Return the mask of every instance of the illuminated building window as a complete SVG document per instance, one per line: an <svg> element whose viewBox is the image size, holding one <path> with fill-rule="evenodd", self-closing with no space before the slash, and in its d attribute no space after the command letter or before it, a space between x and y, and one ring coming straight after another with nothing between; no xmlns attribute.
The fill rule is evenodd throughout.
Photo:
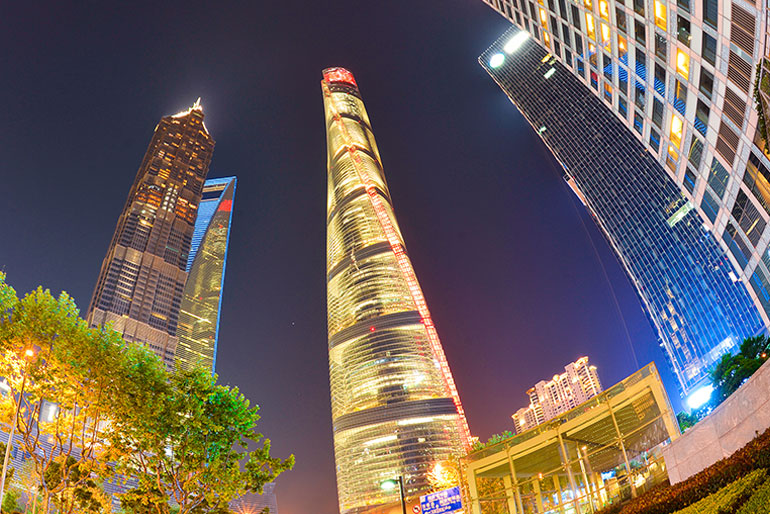
<svg viewBox="0 0 770 514"><path fill-rule="evenodd" d="M626 63L628 62L622 60L627 54L627 41L625 37L618 35L617 37L618 51L618 55L621 61Z"/></svg>
<svg viewBox="0 0 770 514"><path fill-rule="evenodd" d="M690 64L690 60L689 55L683 51L677 48L676 68L678 73L687 79L689 79Z"/></svg>
<svg viewBox="0 0 770 514"><path fill-rule="evenodd" d="M611 104L612 104L612 89L611 85L607 82L605 80L604 85L604 97L607 102Z"/></svg>
<svg viewBox="0 0 770 514"><path fill-rule="evenodd" d="M686 84L679 80L676 80L675 83L673 104L675 108L680 114L685 115L686 111L687 95L687 89Z"/></svg>
<svg viewBox="0 0 770 514"><path fill-rule="evenodd" d="M550 34L544 31L543 33L543 37L544 43L546 47L550 48Z"/></svg>
<svg viewBox="0 0 770 514"><path fill-rule="evenodd" d="M666 163L671 171L676 172L679 156L677 149L674 145L669 145Z"/></svg>
<svg viewBox="0 0 770 514"><path fill-rule="evenodd" d="M646 15L645 14L645 10L644 6L645 2L644 0L633 0L634 10L637 14L639 14L642 16Z"/></svg>
<svg viewBox="0 0 770 514"><path fill-rule="evenodd" d="M594 19L591 13L585 13L586 25L586 32L589 38L593 40L596 40L595 28Z"/></svg>
<svg viewBox="0 0 770 514"><path fill-rule="evenodd" d="M654 5L655 9L655 22L657 26L661 29L665 31L667 28L666 21L667 23L667 18L666 5L659 0L655 0Z"/></svg>
<svg viewBox="0 0 770 514"><path fill-rule="evenodd" d="M609 5L607 1L608 0L600 0L599 3L599 8L600 16L605 20L609 22L610 21L609 16Z"/></svg>
<svg viewBox="0 0 770 514"><path fill-rule="evenodd" d="M597 58L598 60L596 46L593 44L589 44L589 61L592 66L597 67L598 65Z"/></svg>
<svg viewBox="0 0 770 514"><path fill-rule="evenodd" d="M547 14L545 10L546 9L540 8L539 13L541 25L545 31L546 30L548 29Z"/></svg>
<svg viewBox="0 0 770 514"><path fill-rule="evenodd" d="M584 0L584 5L587 10L592 10L592 1L590 0Z"/></svg>
<svg viewBox="0 0 770 514"><path fill-rule="evenodd" d="M602 42L605 43L608 47L611 40L611 33L610 28L607 24L603 23L601 24Z"/></svg>
<svg viewBox="0 0 770 514"><path fill-rule="evenodd" d="M683 123L682 119L677 116L672 116L670 130L670 139L672 144L678 149L681 147L681 143L683 139Z"/></svg>

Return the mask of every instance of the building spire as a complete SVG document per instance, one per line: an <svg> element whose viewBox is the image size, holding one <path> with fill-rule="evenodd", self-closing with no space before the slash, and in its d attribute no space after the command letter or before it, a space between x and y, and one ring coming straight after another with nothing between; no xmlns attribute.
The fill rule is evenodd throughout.
<svg viewBox="0 0 770 514"><path fill-rule="evenodd" d="M201 104L201 97L198 97L191 109L194 110L204 111L203 110L203 108Z"/></svg>

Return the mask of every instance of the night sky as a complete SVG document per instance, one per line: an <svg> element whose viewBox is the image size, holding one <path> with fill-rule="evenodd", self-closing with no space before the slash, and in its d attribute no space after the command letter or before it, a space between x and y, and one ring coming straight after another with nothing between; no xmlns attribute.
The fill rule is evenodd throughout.
<svg viewBox="0 0 770 514"><path fill-rule="evenodd" d="M553 159L509 101L477 63L477 56L510 25L480 0L426 1L393 0L386 2L174 2L126 3L118 7L98 2L28 6L26 2L8 2L0 8L0 178L0 267L20 293L42 284L56 293L66 289L85 312L117 219L158 119L188 108L200 95L209 129L217 143L209 177L238 175L216 369L222 382L238 386L262 411L260 430L272 439L276 455L296 454L297 466L280 478L276 489L280 514L331 514L337 512L327 365L325 266L326 159L320 79L323 67L345 66L355 74L372 120L400 226L455 377L472 432L483 439L513 427L509 415L526 404L525 390L581 355L589 355L606 387L631 373L639 366L655 359L673 397L677 393L652 329L621 267L586 212L564 183Z"/></svg>

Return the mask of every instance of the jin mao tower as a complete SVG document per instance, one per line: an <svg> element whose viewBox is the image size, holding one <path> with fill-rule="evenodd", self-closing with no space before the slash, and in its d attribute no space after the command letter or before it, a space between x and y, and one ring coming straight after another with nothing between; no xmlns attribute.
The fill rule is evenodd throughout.
<svg viewBox="0 0 770 514"><path fill-rule="evenodd" d="M173 362L176 349L179 312L187 277L187 264L201 196L215 144L203 122L203 111L199 99L191 108L175 115L163 117L157 126L129 194L103 264L86 319L94 327L109 322L128 341L142 342L150 347L170 366Z"/></svg>
<svg viewBox="0 0 770 514"><path fill-rule="evenodd" d="M469 448L470 437L463 410L448 364L398 227L380 157L362 98L353 75L343 68L325 69L322 82L328 155L327 254L327 291L328 337L332 411L339 505L341 514L377 513L399 501L397 489L387 494L380 486L384 481L403 477L406 498L415 498L429 489L427 475L436 464Z"/></svg>

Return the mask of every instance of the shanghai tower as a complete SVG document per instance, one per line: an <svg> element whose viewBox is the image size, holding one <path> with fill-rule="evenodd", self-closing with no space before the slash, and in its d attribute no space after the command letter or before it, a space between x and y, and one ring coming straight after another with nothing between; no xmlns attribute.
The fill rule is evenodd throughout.
<svg viewBox="0 0 770 514"><path fill-rule="evenodd" d="M327 140L328 191L327 214L327 310L331 400L339 506L342 514L380 513L399 503L398 488L387 493L381 486L383 482L403 477L405 497L412 499L431 490L427 475L435 465L469 449L470 435L462 406L437 333L398 227L379 154L362 98L353 75L343 68L324 69L322 86Z"/></svg>
<svg viewBox="0 0 770 514"><path fill-rule="evenodd" d="M203 111L199 99L191 108L175 115L163 117L157 126L129 194L102 266L86 319L92 327L108 323L128 341L141 342L157 353L170 368L173 363L177 344L179 313L187 276L187 263L203 188L215 144L203 122Z"/></svg>

